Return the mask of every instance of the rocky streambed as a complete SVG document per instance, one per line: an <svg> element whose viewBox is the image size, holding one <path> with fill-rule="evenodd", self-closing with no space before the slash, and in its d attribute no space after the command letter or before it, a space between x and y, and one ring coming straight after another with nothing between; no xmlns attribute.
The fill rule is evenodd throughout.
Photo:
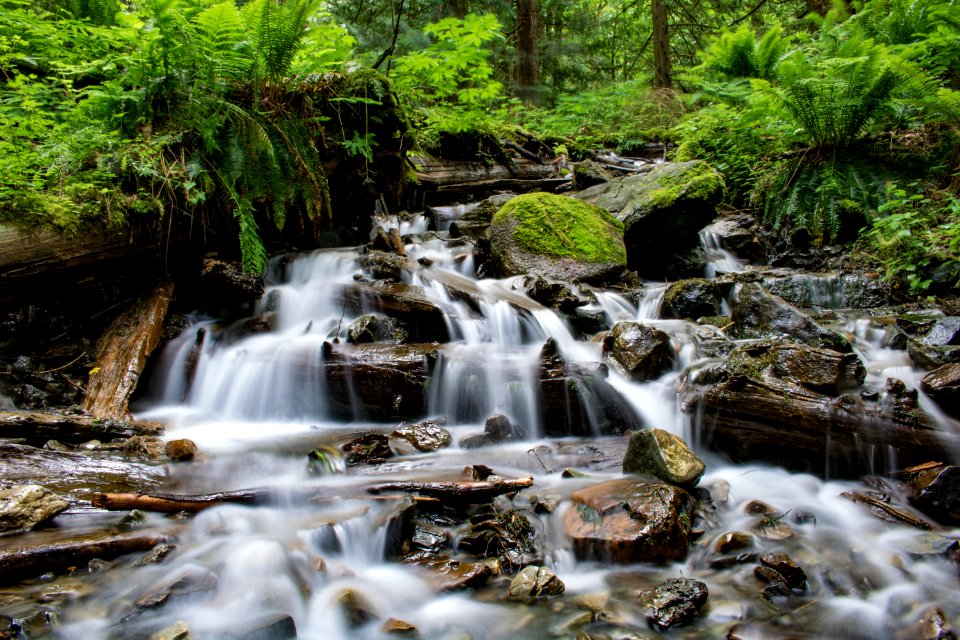
<svg viewBox="0 0 960 640"><path fill-rule="evenodd" d="M958 606L957 399L960 321L936 307L890 307L882 283L861 273L815 275L747 266L757 235L744 219L721 219L706 229L697 272L664 285L608 274L590 284L532 275L492 279L474 275L502 271L484 228L495 216L482 205L438 232L421 216L388 222L371 246L275 258L262 290L236 285L231 314L195 317L156 354L130 407L139 421L11 412L0 417L0 526L0 637L121 638L578 638L951 638ZM610 211L627 226L627 257L635 267L647 233L629 221L647 214L632 196L629 215ZM662 262L674 254L696 256L698 237L677 231L673 244L643 258ZM10 388L17 404L48 375L21 364ZM708 204L713 196L699 188L691 196Z"/></svg>

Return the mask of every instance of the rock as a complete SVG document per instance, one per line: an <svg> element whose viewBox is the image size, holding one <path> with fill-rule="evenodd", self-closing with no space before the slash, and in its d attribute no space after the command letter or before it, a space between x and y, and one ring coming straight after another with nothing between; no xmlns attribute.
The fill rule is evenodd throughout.
<svg viewBox="0 0 960 640"><path fill-rule="evenodd" d="M960 317L954 316L932 317L917 327L916 336L907 340L907 350L916 365L926 369L935 369L946 364L960 362ZM898 318L897 327L905 328L904 324Z"/></svg>
<svg viewBox="0 0 960 640"><path fill-rule="evenodd" d="M546 193L530 193L511 199L494 217L490 229L492 258L499 272L505 276L536 273L551 279L572 282L582 281L594 284L609 284L619 281L626 265L626 253L623 241L623 224L603 209L572 198Z"/></svg>
<svg viewBox="0 0 960 640"><path fill-rule="evenodd" d="M517 511L509 511L477 515L470 519L473 523L457 542L458 549L485 558L499 558L505 563L515 567L524 566L539 560L535 543L535 530L529 519Z"/></svg>
<svg viewBox="0 0 960 640"><path fill-rule="evenodd" d="M578 490L570 496L574 506L565 513L564 525L576 556L583 560L599 560L616 563L655 562L661 563L682 560L686 557L690 531L690 513L693 498L683 489L662 483L651 483L630 479L608 481Z"/></svg>
<svg viewBox="0 0 960 640"><path fill-rule="evenodd" d="M188 625L182 621L178 621L173 625L160 631L153 633L148 640L191 640L192 637Z"/></svg>
<svg viewBox="0 0 960 640"><path fill-rule="evenodd" d="M243 337L252 334L256 334L269 333L275 331L277 327L277 312L271 310L245 321L239 330L238 334Z"/></svg>
<svg viewBox="0 0 960 640"><path fill-rule="evenodd" d="M351 323L347 330L347 342L354 344L358 344L378 342L404 343L409 335L400 322L389 317L366 314Z"/></svg>
<svg viewBox="0 0 960 640"><path fill-rule="evenodd" d="M514 425L507 416L500 414L493 414L486 419L483 433L470 435L463 438L460 443L461 448L475 448L513 440L523 439L525 435L520 425Z"/></svg>
<svg viewBox="0 0 960 640"><path fill-rule="evenodd" d="M921 381L921 389L926 393L948 414L960 419L960 363L948 363L927 374Z"/></svg>
<svg viewBox="0 0 960 640"><path fill-rule="evenodd" d="M698 616L700 610L706 602L708 597L708 590L706 584L698 580L686 578L672 578L661 583L651 590L643 592L638 596L638 601L647 608L647 621L653 627L661 631L677 626L689 624Z"/></svg>
<svg viewBox="0 0 960 640"><path fill-rule="evenodd" d="M369 275L373 280L388 280L401 283L404 270L408 269L409 259L391 252L375 250L359 257L358 261L360 265Z"/></svg>
<svg viewBox="0 0 960 640"><path fill-rule="evenodd" d="M176 462L193 460L198 450L197 446L192 440L186 439L178 439L167 442L165 452L167 457Z"/></svg>
<svg viewBox="0 0 960 640"><path fill-rule="evenodd" d="M348 627L353 628L357 628L373 620L377 617L369 603L365 598L352 589L345 589L337 596L337 604L343 616Z"/></svg>
<svg viewBox="0 0 960 640"><path fill-rule="evenodd" d="M782 300L770 294L757 283L745 283L740 286L732 312L732 319L735 324L731 334L740 339L780 339L784 338L813 347L829 349L840 352L851 352L850 343L840 335L824 328L802 313Z"/></svg>
<svg viewBox="0 0 960 640"><path fill-rule="evenodd" d="M718 218L701 230L701 235L711 235L719 241L720 246L729 250L741 258L751 261L761 260L766 256L762 245L757 237L758 222L751 214L736 214Z"/></svg>
<svg viewBox="0 0 960 640"><path fill-rule="evenodd" d="M909 499L911 504L940 523L949 526L960 526L960 467L949 465L940 465L924 469L908 479Z"/></svg>
<svg viewBox="0 0 960 640"><path fill-rule="evenodd" d="M714 551L717 553L726 554L751 548L754 546L754 538L750 533L739 531L731 531L720 536L716 541L714 545Z"/></svg>
<svg viewBox="0 0 960 640"><path fill-rule="evenodd" d="M510 598L527 601L539 598L548 598L562 594L566 588L564 584L548 567L527 566L513 578L508 589L508 594Z"/></svg>
<svg viewBox="0 0 960 640"><path fill-rule="evenodd" d="M896 640L957 640L957 635L948 618L940 608L930 607L921 612L917 620L899 631L896 636Z"/></svg>
<svg viewBox="0 0 960 640"><path fill-rule="evenodd" d="M451 433L442 427L446 420L440 419L438 420L426 420L416 423L403 425L389 435L394 438L398 438L408 442L419 451L428 452L435 451L441 448L449 446L452 441Z"/></svg>
<svg viewBox="0 0 960 640"><path fill-rule="evenodd" d="M429 578L440 591L454 591L482 587L494 573L488 564L454 560L446 556L434 556L426 554L415 554L404 559L404 563L417 565L423 567L427 572Z"/></svg>
<svg viewBox="0 0 960 640"><path fill-rule="evenodd" d="M588 159L574 164L573 173L573 184L575 190L583 190L596 185L608 182L615 177L612 173L596 162Z"/></svg>
<svg viewBox="0 0 960 640"><path fill-rule="evenodd" d="M165 445L161 438L153 436L133 436L125 441L122 446L123 450L138 454L141 457L148 460L155 460L164 457Z"/></svg>
<svg viewBox="0 0 960 640"><path fill-rule="evenodd" d="M624 239L627 249L627 266L645 278L657 280L695 275L690 273L678 274L671 271L679 257L699 247L698 231L714 217L724 189L723 180L719 173L701 161L657 165L652 171L638 175L614 179L607 183L589 188L577 194L577 198L605 209L618 218L624 224Z"/></svg>
<svg viewBox="0 0 960 640"><path fill-rule="evenodd" d="M573 313L579 307L588 303L587 299L582 299L574 293L572 287L568 283L551 281L538 274L525 276L521 283L521 289L532 299L544 305L558 309L566 313Z"/></svg>
<svg viewBox="0 0 960 640"><path fill-rule="evenodd" d="M389 618L380 629L385 633L402 634L414 634L418 633L417 627L405 621L395 618Z"/></svg>
<svg viewBox="0 0 960 640"><path fill-rule="evenodd" d="M631 433L627 451L623 460L623 473L650 474L665 482L687 488L695 486L705 471L704 463L693 453L682 439L667 431L657 428L637 431Z"/></svg>
<svg viewBox="0 0 960 640"><path fill-rule="evenodd" d="M58 495L39 485L14 485L0 488L0 533L32 529L37 526L48 521L69 508L69 503Z"/></svg>
<svg viewBox="0 0 960 640"><path fill-rule="evenodd" d="M372 284L354 283L343 285L340 292L340 301L345 313L354 314L363 314L376 313L385 315L399 322L401 326L408 329L410 341L423 343L434 342L447 342L450 338L444 311L426 296L423 288L403 283L379 282Z"/></svg>
<svg viewBox="0 0 960 640"><path fill-rule="evenodd" d="M697 319L701 317L708 317L720 315L720 307L721 295L719 287L715 282L700 278L681 280L668 287L665 293L660 310L661 318Z"/></svg>
<svg viewBox="0 0 960 640"><path fill-rule="evenodd" d="M232 311L251 310L263 294L263 281L261 277L244 272L240 264L208 258L204 259L196 294L196 300L202 308L213 310L228 310Z"/></svg>
<svg viewBox="0 0 960 640"><path fill-rule="evenodd" d="M464 214L450 225L450 238L466 237L476 240L486 237L494 216L507 202L516 197L515 193L501 193L482 200L476 208Z"/></svg>
<svg viewBox="0 0 960 640"><path fill-rule="evenodd" d="M806 589L807 576L803 570L790 557L783 553L768 553L760 557L760 561L761 565L758 569L764 568L774 572L779 579L791 590L802 591ZM760 573L756 574L766 581L771 581L767 579L773 575L767 572L762 577Z"/></svg>
<svg viewBox="0 0 960 640"><path fill-rule="evenodd" d="M139 559L135 564L135 566L146 566L152 564L159 564L176 549L176 545L164 543L158 545Z"/></svg>
<svg viewBox="0 0 960 640"><path fill-rule="evenodd" d="M341 448L345 455L345 461L347 465L354 466L364 464L380 464L393 455L387 436L381 434L367 433L345 444Z"/></svg>
<svg viewBox="0 0 960 640"><path fill-rule="evenodd" d="M631 380L640 381L656 379L672 367L674 354L668 335L657 329L633 322L620 322L615 325L608 336L604 340L603 348L605 360L616 364Z"/></svg>
<svg viewBox="0 0 960 640"><path fill-rule="evenodd" d="M428 551L436 552L447 545L448 541L448 534L443 528L429 522L417 521L414 525L414 532L410 542L416 547Z"/></svg>

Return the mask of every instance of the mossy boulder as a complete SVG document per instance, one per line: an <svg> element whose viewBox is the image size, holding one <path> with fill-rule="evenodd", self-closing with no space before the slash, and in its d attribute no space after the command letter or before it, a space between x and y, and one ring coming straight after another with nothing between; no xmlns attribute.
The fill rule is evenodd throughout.
<svg viewBox="0 0 960 640"><path fill-rule="evenodd" d="M678 281L669 287L665 293L660 312L661 317L666 318L693 319L716 316L720 313L721 291L715 282L699 278Z"/></svg>
<svg viewBox="0 0 960 640"><path fill-rule="evenodd" d="M491 227L491 251L496 268L505 276L535 273L551 279L565 281L581 281L596 284L608 284L619 280L626 266L626 251L623 238L623 224L603 209L568 197L545 193L533 193L516 197L505 204L495 215Z"/></svg>
<svg viewBox="0 0 960 640"><path fill-rule="evenodd" d="M612 180L604 184L594 186L577 194L577 198L605 209L623 222L629 268L637 270L641 276L656 279L694 275L673 273L674 257L686 254L699 245L698 232L714 218L725 187L723 180L718 172L702 161L658 165L650 172Z"/></svg>
<svg viewBox="0 0 960 640"><path fill-rule="evenodd" d="M681 438L667 431L655 428L636 431L631 434L622 465L624 473L650 474L668 483L688 488L695 486L705 472L705 464L687 445Z"/></svg>

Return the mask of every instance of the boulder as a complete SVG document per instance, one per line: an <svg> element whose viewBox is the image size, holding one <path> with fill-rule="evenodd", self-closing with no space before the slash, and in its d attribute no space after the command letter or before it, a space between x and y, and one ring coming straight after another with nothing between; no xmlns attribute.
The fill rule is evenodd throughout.
<svg viewBox="0 0 960 640"><path fill-rule="evenodd" d="M202 308L215 311L224 310L236 311L241 310L251 310L264 293L263 278L244 272L239 263L208 258L204 260L196 293L196 301Z"/></svg>
<svg viewBox="0 0 960 640"><path fill-rule="evenodd" d="M500 414L493 414L487 418L483 432L466 436L460 441L460 446L467 449L490 445L512 440L524 439L525 435L521 427L512 423L507 416Z"/></svg>
<svg viewBox="0 0 960 640"><path fill-rule="evenodd" d="M633 380L640 381L655 379L670 369L673 364L674 352L667 334L657 329L633 322L620 322L615 325L608 336L604 338L603 348L605 360L612 363Z"/></svg>
<svg viewBox="0 0 960 640"><path fill-rule="evenodd" d="M379 282L372 285L358 283L344 284L339 294L344 313L352 314L365 314L373 312L385 315L396 320L408 330L410 340L414 342L447 342L450 338L444 311L428 298L422 288L402 283Z"/></svg>
<svg viewBox="0 0 960 640"><path fill-rule="evenodd" d="M471 518L472 524L458 541L458 549L485 558L496 558L513 567L525 566L539 560L535 543L535 529L526 516L515 510L505 512L478 514Z"/></svg>
<svg viewBox="0 0 960 640"><path fill-rule="evenodd" d="M701 234L715 237L719 242L720 246L729 250L739 257L751 261L762 260L765 256L765 251L757 236L758 222L751 214L736 214L720 217L702 229Z"/></svg>
<svg viewBox="0 0 960 640"><path fill-rule="evenodd" d="M935 369L946 364L960 362L960 317L952 316L947 316L935 319L928 329L921 329L923 334L907 340L907 350L916 365L926 369Z"/></svg>
<svg viewBox="0 0 960 640"><path fill-rule="evenodd" d="M960 363L949 363L939 367L925 376L921 382L921 388L926 393L947 413L960 419Z"/></svg>
<svg viewBox="0 0 960 640"><path fill-rule="evenodd" d="M614 175L608 170L598 163L592 160L584 160L575 164L573 170L573 185L575 190L583 190L593 186L606 183L613 179Z"/></svg>
<svg viewBox="0 0 960 640"><path fill-rule="evenodd" d="M347 330L347 342L354 344L358 344L378 342L401 343L406 341L408 333L403 327L401 322L390 317L366 314L351 323Z"/></svg>
<svg viewBox="0 0 960 640"><path fill-rule="evenodd" d="M347 465L354 466L364 464L380 464L393 455L387 436L381 434L367 433L343 445L341 449L345 454L344 458Z"/></svg>
<svg viewBox="0 0 960 640"><path fill-rule="evenodd" d="M911 504L940 523L949 526L960 526L960 467L949 465L938 465L923 469L917 473L910 476L908 480L909 498Z"/></svg>
<svg viewBox="0 0 960 640"><path fill-rule="evenodd" d="M427 553L418 553L406 557L403 561L406 564L420 566L426 571L428 578L439 591L455 591L483 587L493 574L491 567L483 563L455 560L447 556L437 556Z"/></svg>
<svg viewBox="0 0 960 640"><path fill-rule="evenodd" d="M0 534L7 532L33 529L36 526L48 521L69 508L69 503L58 495L39 485L14 485L4 488L0 488Z"/></svg>
<svg viewBox="0 0 960 640"><path fill-rule="evenodd" d="M682 560L686 557L690 532L690 516L693 500L689 493L678 487L662 483L651 483L628 478L608 481L578 490L571 495L572 507L565 513L564 524L566 532L572 542L575 555L582 560L600 560L615 563L655 562L662 563Z"/></svg>
<svg viewBox="0 0 960 640"><path fill-rule="evenodd" d="M851 352L851 345L844 337L819 325L809 317L779 298L770 294L758 283L745 283L740 286L732 312L733 327L732 336L741 339L786 339L810 346L842 352Z"/></svg>
<svg viewBox="0 0 960 640"><path fill-rule="evenodd" d="M464 237L476 240L486 237L494 216L508 201L514 198L516 194L508 192L494 195L482 200L476 208L464 214L450 224L450 238L457 238Z"/></svg>
<svg viewBox="0 0 960 640"><path fill-rule="evenodd" d="M623 473L650 474L665 482L689 488L695 486L705 471L704 463L693 453L682 439L667 431L657 428L637 431L631 434L626 453L623 460Z"/></svg>
<svg viewBox="0 0 960 640"><path fill-rule="evenodd" d="M492 257L499 272L506 276L536 273L552 279L572 282L581 281L596 284L607 284L619 281L626 266L626 253L624 245L622 223L603 209L572 198L546 193L530 193L512 199L497 212L490 228Z"/></svg>
<svg viewBox="0 0 960 640"><path fill-rule="evenodd" d="M561 595L565 590L565 585L548 567L530 566L526 567L513 578L508 589L508 596L513 599L527 601Z"/></svg>
<svg viewBox="0 0 960 640"><path fill-rule="evenodd" d="M419 451L428 452L435 451L441 448L449 446L452 440L451 433L441 426L446 421L442 419L436 420L425 420L416 423L402 425L389 435L394 438L398 438L406 441Z"/></svg>
<svg viewBox="0 0 960 640"><path fill-rule="evenodd" d="M401 283L404 271L410 267L410 260L406 257L391 252L375 250L359 257L358 261L362 269L374 280L387 280Z"/></svg>
<svg viewBox="0 0 960 640"><path fill-rule="evenodd" d="M694 275L672 273L671 268L677 262L676 258L699 246L699 230L713 219L724 190L724 182L719 173L700 160L682 163L663 163L649 172L617 179L591 187L577 194L577 198L605 209L618 218L623 224L628 266L645 278L656 279Z"/></svg>
<svg viewBox="0 0 960 640"><path fill-rule="evenodd" d="M677 626L689 624L698 616L700 610L707 601L708 591L706 584L698 580L687 578L672 578L662 582L652 589L639 594L637 600L647 608L647 621L654 628L661 631Z"/></svg>
<svg viewBox="0 0 960 640"><path fill-rule="evenodd" d="M664 318L695 319L720 315L721 293L719 287L715 282L700 278L680 280L666 289L660 311L660 316Z"/></svg>
<svg viewBox="0 0 960 640"><path fill-rule="evenodd" d="M167 442L165 452L167 457L174 461L185 461L192 460L195 456L198 450L197 446L192 440L186 439L178 439Z"/></svg>

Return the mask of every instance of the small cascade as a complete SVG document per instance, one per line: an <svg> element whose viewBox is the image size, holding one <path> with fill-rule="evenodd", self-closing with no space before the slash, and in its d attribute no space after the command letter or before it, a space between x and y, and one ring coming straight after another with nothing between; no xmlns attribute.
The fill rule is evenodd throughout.
<svg viewBox="0 0 960 640"><path fill-rule="evenodd" d="M638 307L635 320L639 321L650 320L655 320L660 318L660 309L667 289L667 285L653 284L647 284L644 289L644 296Z"/></svg>
<svg viewBox="0 0 960 640"><path fill-rule="evenodd" d="M727 273L737 273L742 271L746 268L747 262L737 257L730 251L724 247L722 239L714 232L705 229L700 232L701 244L704 248L707 260L706 273L706 278L713 278L720 274Z"/></svg>

